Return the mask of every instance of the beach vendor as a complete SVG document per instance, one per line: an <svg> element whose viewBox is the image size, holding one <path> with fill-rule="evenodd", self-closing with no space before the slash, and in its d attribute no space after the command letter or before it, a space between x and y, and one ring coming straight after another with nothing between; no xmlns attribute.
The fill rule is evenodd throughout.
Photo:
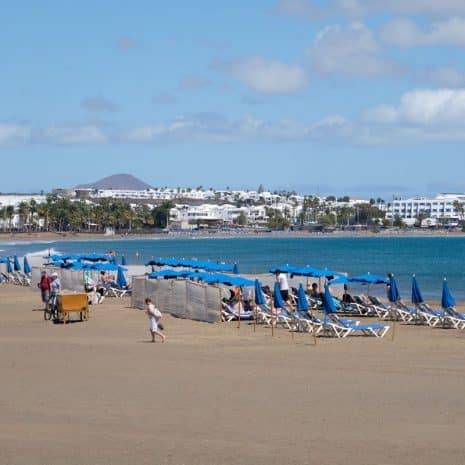
<svg viewBox="0 0 465 465"><path fill-rule="evenodd" d="M277 271L276 274L276 279L279 283L279 287L282 299L286 302L288 301L289 297L289 286L286 274L279 271Z"/></svg>
<svg viewBox="0 0 465 465"><path fill-rule="evenodd" d="M158 335L164 343L166 338L164 334L159 331L163 328L160 322L162 317L162 313L157 309L150 298L145 298L146 309L146 313L148 317L149 321L149 328L152 338L151 342L155 344L155 336Z"/></svg>
<svg viewBox="0 0 465 465"><path fill-rule="evenodd" d="M51 279L48 275L46 271L45 270L41 272L41 276L40 281L38 284L38 286L41 291L41 295L42 301L45 305L46 309L50 298L51 284Z"/></svg>

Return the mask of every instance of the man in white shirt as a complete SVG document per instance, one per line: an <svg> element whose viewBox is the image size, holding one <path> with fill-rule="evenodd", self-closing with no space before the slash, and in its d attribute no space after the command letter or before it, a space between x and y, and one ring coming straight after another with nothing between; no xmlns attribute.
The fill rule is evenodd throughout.
<svg viewBox="0 0 465 465"><path fill-rule="evenodd" d="M278 281L281 295L284 301L287 302L289 298L289 286L286 274L278 271L276 273L276 280Z"/></svg>

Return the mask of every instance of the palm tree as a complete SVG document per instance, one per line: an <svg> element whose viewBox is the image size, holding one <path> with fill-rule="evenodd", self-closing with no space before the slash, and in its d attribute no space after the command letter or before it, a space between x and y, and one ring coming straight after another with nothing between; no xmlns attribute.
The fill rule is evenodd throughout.
<svg viewBox="0 0 465 465"><path fill-rule="evenodd" d="M12 226L12 222L15 212L14 206L8 205L5 210L6 216L7 220L8 218L9 229L11 232Z"/></svg>

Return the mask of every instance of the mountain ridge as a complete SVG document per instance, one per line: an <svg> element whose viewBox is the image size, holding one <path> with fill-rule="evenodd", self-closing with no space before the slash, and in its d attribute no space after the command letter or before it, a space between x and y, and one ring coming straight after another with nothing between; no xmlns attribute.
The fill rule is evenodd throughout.
<svg viewBox="0 0 465 465"><path fill-rule="evenodd" d="M124 173L120 173L108 176L94 182L85 184L81 184L75 187L77 189L118 189L139 190L143 190L153 188L150 185L130 174Z"/></svg>

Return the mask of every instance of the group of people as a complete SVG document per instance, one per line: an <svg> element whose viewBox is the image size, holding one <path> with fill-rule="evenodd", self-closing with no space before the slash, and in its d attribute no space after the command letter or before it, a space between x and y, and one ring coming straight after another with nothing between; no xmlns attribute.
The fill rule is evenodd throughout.
<svg viewBox="0 0 465 465"><path fill-rule="evenodd" d="M56 298L61 290L61 283L56 272L54 272L49 276L46 271L42 271L40 280L38 286L41 291L41 295L42 301L47 309L49 302L56 303Z"/></svg>

